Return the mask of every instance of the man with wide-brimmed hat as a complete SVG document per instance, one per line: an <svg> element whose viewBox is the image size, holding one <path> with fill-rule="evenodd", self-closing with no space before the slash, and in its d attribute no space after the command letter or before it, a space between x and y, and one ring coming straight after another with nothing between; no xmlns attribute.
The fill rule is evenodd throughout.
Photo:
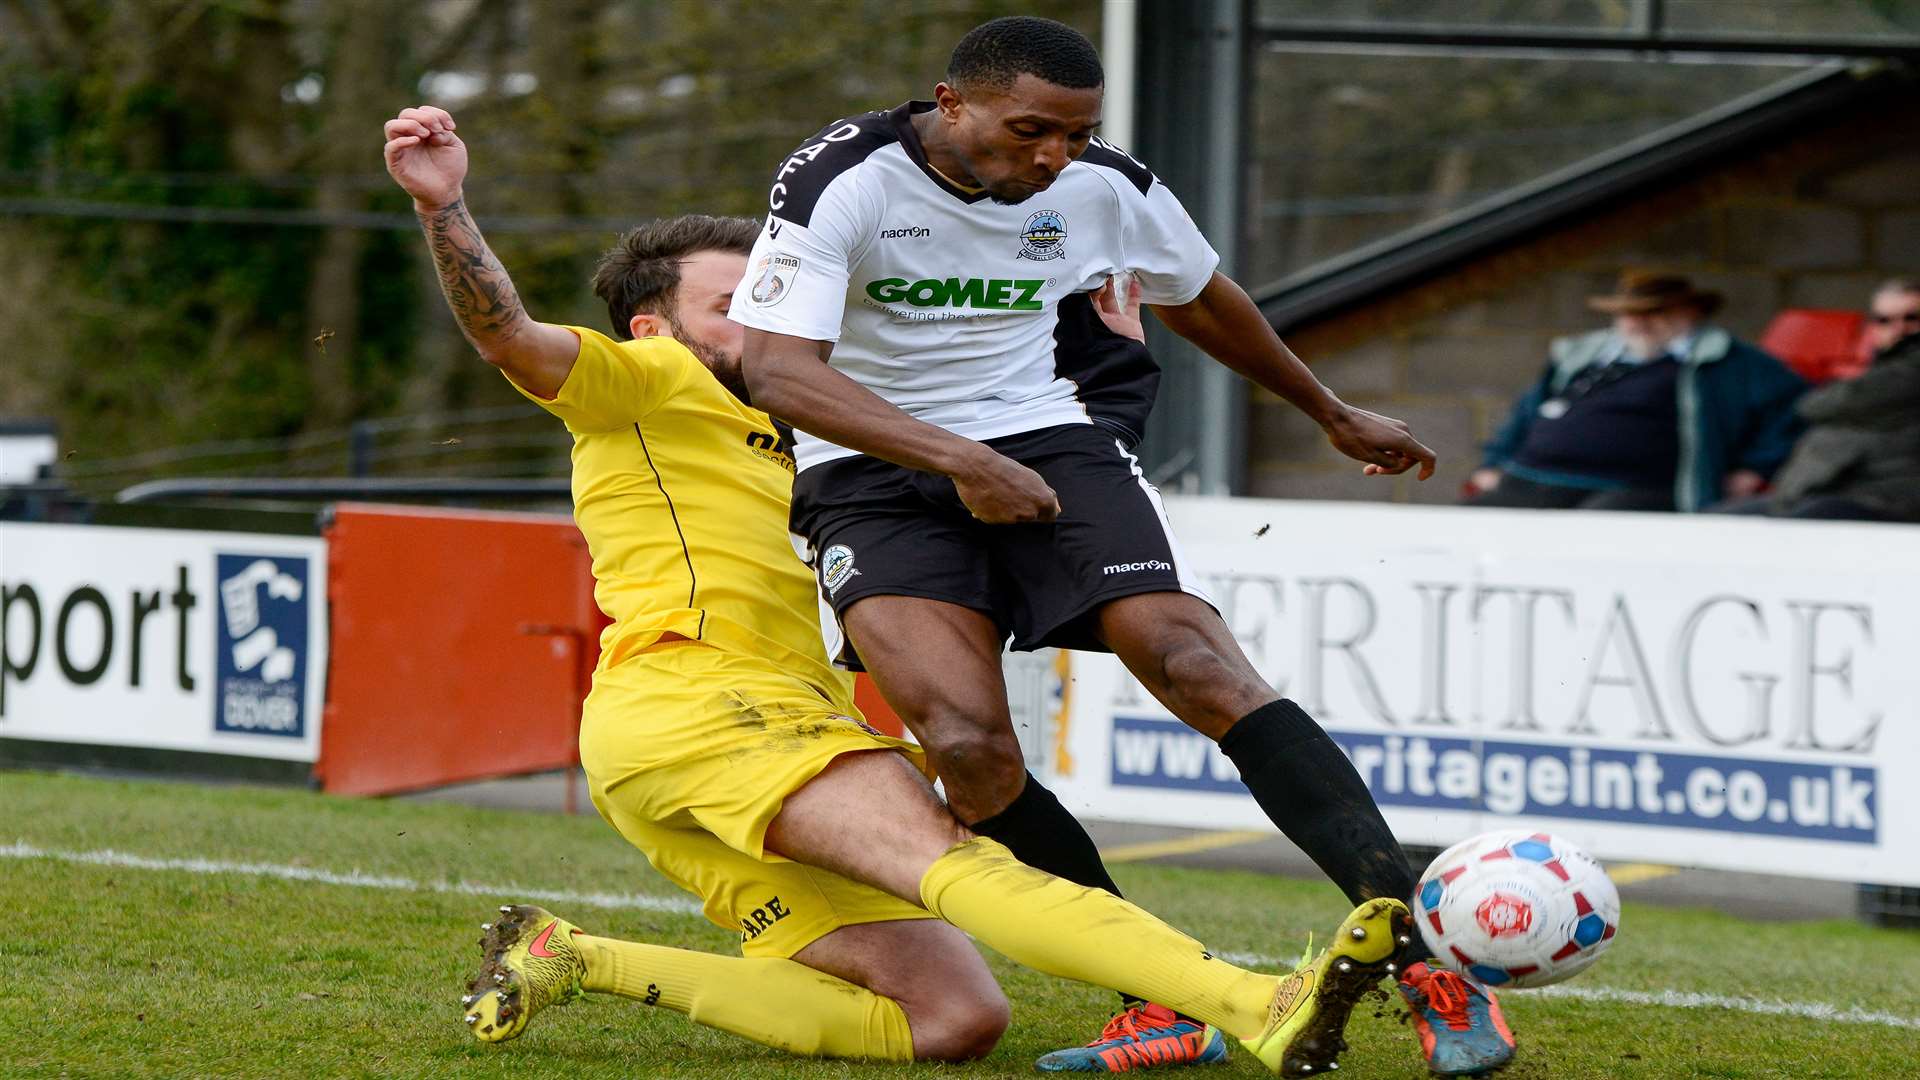
<svg viewBox="0 0 1920 1080"><path fill-rule="evenodd" d="M1777 360L1707 321L1724 299L1677 274L1630 270L1622 274L1613 293L1589 298L1589 308L1613 316L1612 329L1554 341L1542 379L1520 398L1507 422L1488 445L1484 465L1472 475L1469 505L1526 508L1685 511L1759 491L1790 451L1799 425L1792 406L1807 386Z"/></svg>

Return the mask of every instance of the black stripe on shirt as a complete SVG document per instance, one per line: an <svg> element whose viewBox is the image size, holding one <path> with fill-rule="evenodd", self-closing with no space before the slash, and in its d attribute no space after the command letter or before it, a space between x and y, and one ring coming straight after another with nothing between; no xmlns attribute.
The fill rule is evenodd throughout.
<svg viewBox="0 0 1920 1080"><path fill-rule="evenodd" d="M1142 163L1117 147L1096 138L1092 141L1077 161L1092 165L1100 165L1120 173L1145 196L1157 177Z"/></svg>
<svg viewBox="0 0 1920 1080"><path fill-rule="evenodd" d="M651 455L639 423L635 422L633 426L647 461L655 476L656 484L668 506L676 533L680 541L690 580L688 608L695 608L694 598L697 587L697 579L691 559L689 548L677 516L677 511L670 495L667 491L661 474ZM704 612L702 612L701 625L696 634L702 634L704 629Z"/></svg>
<svg viewBox="0 0 1920 1080"><path fill-rule="evenodd" d="M843 173L861 163L875 151L898 140L888 112L876 111L837 121L824 128L780 162L771 181L769 205L772 218L805 227L809 226L812 212L828 186Z"/></svg>

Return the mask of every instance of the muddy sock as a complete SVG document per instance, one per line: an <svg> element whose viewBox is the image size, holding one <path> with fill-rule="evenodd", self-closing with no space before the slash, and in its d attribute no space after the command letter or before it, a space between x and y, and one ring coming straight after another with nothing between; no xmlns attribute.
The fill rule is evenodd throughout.
<svg viewBox="0 0 1920 1080"><path fill-rule="evenodd" d="M1281 979L1238 968L1208 952L1202 944L1109 892L1073 884L1017 861L1005 847L988 838L975 837L950 849L923 874L919 893L926 908L1009 958L1038 971L1144 996L1241 1038L1252 1038L1264 1030Z"/></svg>
<svg viewBox="0 0 1920 1080"><path fill-rule="evenodd" d="M1011 851L1022 863L1074 883L1121 896L1086 829L1067 811L1054 794L1028 772L1021 793L1001 812L968 826L974 833L993 839ZM1130 1008L1145 1002L1122 993L1123 1007Z"/></svg>
<svg viewBox="0 0 1920 1080"><path fill-rule="evenodd" d="M1367 787L1347 757L1310 716L1291 700L1281 699L1258 708L1239 720L1219 741L1220 749L1237 767L1246 786L1273 823L1326 873L1354 905L1379 896L1410 902L1415 877Z"/></svg>
<svg viewBox="0 0 1920 1080"><path fill-rule="evenodd" d="M591 992L612 994L683 1013L696 1022L798 1055L910 1062L915 1056L909 1021L898 1003L854 984L787 959L719 955L579 934L572 940L586 967L582 987Z"/></svg>

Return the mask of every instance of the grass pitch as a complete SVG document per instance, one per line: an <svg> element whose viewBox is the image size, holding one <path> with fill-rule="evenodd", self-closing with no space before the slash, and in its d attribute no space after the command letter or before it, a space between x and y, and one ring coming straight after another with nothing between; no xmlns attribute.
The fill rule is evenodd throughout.
<svg viewBox="0 0 1920 1080"><path fill-rule="evenodd" d="M478 925L498 903L528 899L527 890L661 897L656 910L540 900L593 932L720 952L735 952L736 938L685 911L678 892L598 819L488 811L448 805L335 799L294 791L0 773L0 890L11 918L0 949L0 1076L739 1077L1029 1076L1036 1055L1090 1038L1115 1002L1109 993L1031 973L988 954L1014 1005L1015 1024L992 1057L968 1066L899 1066L801 1060L695 1026L678 1015L607 997L543 1013L520 1040L498 1047L476 1045L464 1031L457 1000L477 958ZM1512 1078L1908 1076L1920 1051L1920 935L1838 922L1782 925L1629 904L1610 955L1570 986L1582 991L1683 992L1852 1010L1855 1021L1511 992L1501 998L1521 1043ZM1345 915L1344 901L1325 883L1137 865L1113 868L1128 896L1225 952L1291 958ZM1340 1076L1414 1078L1425 1076L1396 1006L1358 1009ZM1252 1056L1238 1051L1212 1078L1265 1076ZM315 879L356 872L358 885Z"/></svg>

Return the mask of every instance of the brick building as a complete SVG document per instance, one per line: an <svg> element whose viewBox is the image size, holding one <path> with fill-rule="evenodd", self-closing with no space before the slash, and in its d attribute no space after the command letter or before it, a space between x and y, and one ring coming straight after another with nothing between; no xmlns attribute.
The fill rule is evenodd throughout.
<svg viewBox="0 0 1920 1080"><path fill-rule="evenodd" d="M1259 299L1271 322L1324 380L1349 402L1404 419L1442 458L1434 480L1362 481L1358 465L1334 452L1316 427L1273 395L1256 389L1248 402L1246 493L1253 496L1450 503L1480 458L1479 446L1501 422L1513 400L1541 372L1550 338L1605 327L1606 319L1585 308L1585 297L1607 291L1624 265L1675 269L1728 296L1716 321L1747 341L1757 339L1774 313L1785 307L1861 308L1878 280L1920 273L1920 86L1920 80L1895 70L1833 67L1544 179L1498 202L1413 231L1286 282Z"/></svg>

